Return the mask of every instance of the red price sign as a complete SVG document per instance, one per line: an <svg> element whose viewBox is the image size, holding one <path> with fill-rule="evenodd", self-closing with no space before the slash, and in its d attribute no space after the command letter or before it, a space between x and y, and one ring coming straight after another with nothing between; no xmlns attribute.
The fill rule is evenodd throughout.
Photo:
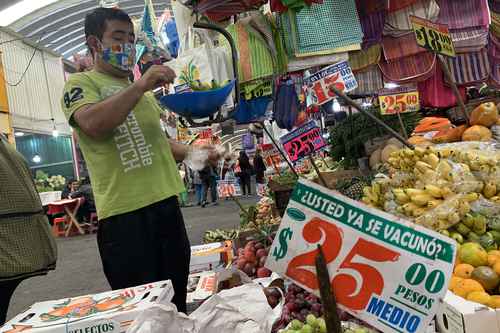
<svg viewBox="0 0 500 333"><path fill-rule="evenodd" d="M218 196L221 198L229 197L234 196L241 196L241 189L239 185L236 181L230 180L219 180L217 186L218 192Z"/></svg>
<svg viewBox="0 0 500 333"><path fill-rule="evenodd" d="M292 162L297 161L311 154L327 145L321 134L321 130L316 125L314 121L311 121L280 138L283 147Z"/></svg>
<svg viewBox="0 0 500 333"><path fill-rule="evenodd" d="M399 113L414 112L420 110L419 95L418 90L382 90L379 94L379 102L380 106L381 114L386 115L394 114Z"/></svg>
<svg viewBox="0 0 500 333"><path fill-rule="evenodd" d="M384 212L373 209L311 182L301 179L295 188L266 262L266 267L291 279L307 290L319 295L318 284L315 267L315 259L318 253L317 244L322 246L331 279L330 283L339 306L359 318L371 324L384 332L421 332L428 326L439 306L439 300L447 291L447 282L451 276L456 250L456 242L437 233L401 220Z"/></svg>

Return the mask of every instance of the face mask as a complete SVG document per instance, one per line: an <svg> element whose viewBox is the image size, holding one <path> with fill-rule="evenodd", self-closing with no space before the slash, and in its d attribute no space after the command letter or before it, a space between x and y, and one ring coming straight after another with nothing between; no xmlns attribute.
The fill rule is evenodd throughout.
<svg viewBox="0 0 500 333"><path fill-rule="evenodd" d="M124 43L122 44L114 44L109 47L102 46L101 56L103 61L122 71L132 71L135 64L135 45L132 43Z"/></svg>
<svg viewBox="0 0 500 333"><path fill-rule="evenodd" d="M144 75L149 68L154 65L160 65L166 61L164 60L160 58L148 61L149 62L140 65L140 69L141 75Z"/></svg>

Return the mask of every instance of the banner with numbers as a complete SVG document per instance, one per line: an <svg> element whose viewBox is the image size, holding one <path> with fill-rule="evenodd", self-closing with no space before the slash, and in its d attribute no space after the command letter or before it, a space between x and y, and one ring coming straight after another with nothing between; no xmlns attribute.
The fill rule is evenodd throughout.
<svg viewBox="0 0 500 333"><path fill-rule="evenodd" d="M318 244L322 246L336 299L340 307L384 332L424 332L435 314L445 293L452 273L457 244L452 240L438 233L411 223L348 198L338 193L301 178L294 190L272 246L265 266L275 272L286 276L307 290L319 295L315 266Z"/></svg>
<svg viewBox="0 0 500 333"><path fill-rule="evenodd" d="M455 51L452 39L447 25L435 23L431 21L411 15L409 17L413 27L418 45L431 51L448 56L455 57Z"/></svg>
<svg viewBox="0 0 500 333"><path fill-rule="evenodd" d="M240 196L242 195L241 188L239 184L236 179L231 179L227 180L219 180L217 183L218 197L221 198Z"/></svg>

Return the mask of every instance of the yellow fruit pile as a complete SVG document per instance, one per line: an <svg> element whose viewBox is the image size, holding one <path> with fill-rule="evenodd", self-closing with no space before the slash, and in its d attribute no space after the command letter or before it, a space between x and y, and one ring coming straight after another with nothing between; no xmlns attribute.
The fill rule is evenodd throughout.
<svg viewBox="0 0 500 333"><path fill-rule="evenodd" d="M500 251L494 250L487 252L477 243L465 243L459 249L452 278L448 287L453 293L466 299L475 302L494 308L500 308L500 292L498 288L500 281Z"/></svg>
<svg viewBox="0 0 500 333"><path fill-rule="evenodd" d="M483 197L495 203L500 203L500 153L486 143L468 142L423 148L418 146L413 150L406 148L393 152L388 160L390 171L390 177L375 180L370 187L365 187L362 201L371 206L378 207L395 214L403 215L421 225L436 230L446 229L464 220L471 209L471 203Z"/></svg>

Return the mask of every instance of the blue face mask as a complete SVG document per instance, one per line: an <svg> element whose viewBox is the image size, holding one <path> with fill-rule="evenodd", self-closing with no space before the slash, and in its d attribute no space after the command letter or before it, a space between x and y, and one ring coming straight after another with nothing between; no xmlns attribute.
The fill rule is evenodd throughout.
<svg viewBox="0 0 500 333"><path fill-rule="evenodd" d="M102 60L107 63L120 70L125 71L132 71L134 67L135 63L135 44L131 43L125 43L121 44L113 44L109 47L102 47L101 56Z"/></svg>

